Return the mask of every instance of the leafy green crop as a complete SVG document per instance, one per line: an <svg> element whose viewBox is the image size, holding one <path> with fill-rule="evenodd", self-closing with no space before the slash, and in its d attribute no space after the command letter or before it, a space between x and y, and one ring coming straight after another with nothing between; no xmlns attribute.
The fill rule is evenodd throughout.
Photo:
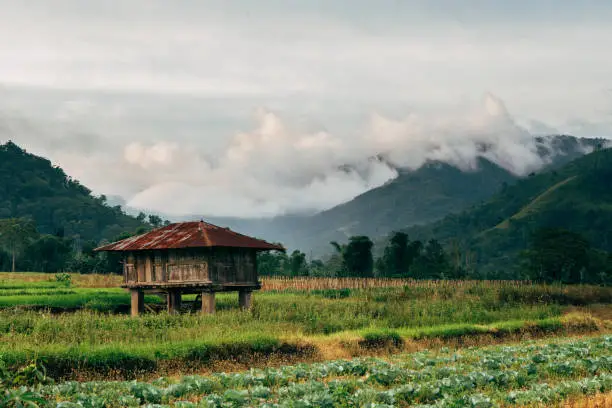
<svg viewBox="0 0 612 408"><path fill-rule="evenodd" d="M7 392L20 398L32 398L32 406L65 408L80 407L237 407L256 406L269 407L375 407L412 406L422 408L487 408L559 402L571 396L587 395L612 391L612 335L588 339L548 342L528 342L517 345L467 349L456 351L446 349L398 355L386 360L375 358L361 358L251 370L237 373L216 373L209 376L190 375L176 380L161 378L150 383L133 381L129 382L104 381L86 382L71 381L59 384L40 384L28 387L14 388Z"/></svg>

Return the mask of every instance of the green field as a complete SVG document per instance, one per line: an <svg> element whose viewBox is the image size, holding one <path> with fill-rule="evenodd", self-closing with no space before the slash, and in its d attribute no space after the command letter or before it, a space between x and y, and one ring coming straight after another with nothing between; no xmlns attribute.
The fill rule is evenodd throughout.
<svg viewBox="0 0 612 408"><path fill-rule="evenodd" d="M413 406L422 408L459 407L485 408L552 404L571 397L612 392L612 336L601 336L588 339L523 343L519 345L468 349L459 351L446 349L396 355L388 359L374 358L359 358L245 371L233 373L217 373L207 376L186 376L179 379L162 377L152 382L68 382L58 385L45 385L37 387L35 393L49 401L49 406L74 407L126 407L146 405L160 407L230 407L253 406L278 407L374 407Z"/></svg>
<svg viewBox="0 0 612 408"><path fill-rule="evenodd" d="M138 401L152 403L137 392L153 393L157 402L177 400L186 395L169 396L169 390L186 387L190 401L204 401L201 406L247 406L255 402L282 403L286 406L309 406L296 402L315 392L326 401L331 394L330 406L364 406L368 401L383 404L385 396L404 384L395 380L386 385L364 381L364 374L348 378L337 374L326 380L322 390L321 378L310 377L279 384L226 383L218 374L196 380L192 377L179 380L181 375L209 372L332 360L372 355L389 356L399 353L445 347L462 350L465 346L548 337L576 335L600 336L588 341L596 351L611 341L602 336L611 329L609 318L612 288L589 286L534 285L515 282L408 282L387 288L382 281L369 288L330 288L315 280L311 281L313 289L291 287L291 281L267 286L274 289L254 293L252 310L240 311L236 294L217 295L217 314L205 315L191 312L193 296L186 298L183 313L176 315L149 312L138 318L128 317L129 295L118 287L91 287L91 281L75 275L72 283L54 281L54 275L0 275L0 361L12 373L36 360L44 365L48 376L58 381L75 380L151 380L160 376L171 376L177 384L137 385L146 391L133 391L133 383L100 382L79 384L71 382L38 391L72 401L90 398L93 391L127 396L123 404L84 402L79 406L130 406ZM438 381L439 374L417 375L404 364L385 366L387 360L358 360L362 365L406 370L419 380ZM516 384L496 394L486 386L458 391L453 397L461 398L476 391L497 402L506 397ZM352 402L341 405L327 381L338 381ZM461 376L482 367L465 365L470 359L453 364L453 375ZM594 376L581 369L557 380L576 381ZM213 388L194 391L184 381L211 382ZM402 354L402 362L433 356L426 354ZM549 377L529 377L522 390L529 384L535 386ZM163 299L152 294L146 298L148 304L161 306ZM326 363L319 363L302 369L320 371ZM469 350L465 356L491 351ZM418 396L413 402L428 402ZM400 401L389 396L388 401ZM513 365L515 371L524 369Z"/></svg>

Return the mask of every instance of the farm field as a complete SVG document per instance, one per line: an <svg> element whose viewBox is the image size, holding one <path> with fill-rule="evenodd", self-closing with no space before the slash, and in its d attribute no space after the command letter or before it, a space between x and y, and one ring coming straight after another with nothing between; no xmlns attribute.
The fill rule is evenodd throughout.
<svg viewBox="0 0 612 408"><path fill-rule="evenodd" d="M216 315L190 314L189 296L180 315L150 312L138 318L127 317L129 294L119 287L121 277L86 275L59 276L42 274L0 274L0 361L12 373L37 360L56 383L34 391L54 401L71 401L60 406L136 406L140 404L169 404L179 406L249 406L265 404L284 406L363 406L414 405L444 407L519 406L581 397L603 398L610 390L612 288L588 286L534 285L522 282L426 281L375 279L263 279L263 290L254 294L252 310L240 312L236 294L218 294ZM546 361L536 362L529 360L544 343L547 354ZM165 301L152 294L145 299L154 309ZM502 376L507 384L500 386L497 382L496 376ZM548 401L536 400L534 396L548 395ZM563 387L562 399L553 396ZM422 391L408 391L407 384ZM500 343L511 345L483 347ZM220 372L238 372L229 376Z"/></svg>
<svg viewBox="0 0 612 408"><path fill-rule="evenodd" d="M40 400L41 406L74 407L126 407L146 405L152 407L230 407L253 406L278 407L378 407L411 406L422 408L455 407L494 407L561 406L565 400L583 397L608 401L606 394L612 392L612 336L555 341L526 342L522 344L452 350L448 348L395 355L388 358L360 358L260 369L230 373L215 373L207 376L195 375L172 378L161 377L152 382L122 381L68 382L19 389L21 394L32 400Z"/></svg>

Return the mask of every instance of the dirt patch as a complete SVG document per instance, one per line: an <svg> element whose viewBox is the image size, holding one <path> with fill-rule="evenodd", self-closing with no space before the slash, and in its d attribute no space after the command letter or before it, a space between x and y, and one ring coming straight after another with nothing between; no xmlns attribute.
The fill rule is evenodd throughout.
<svg viewBox="0 0 612 408"><path fill-rule="evenodd" d="M599 394L588 396L583 396L571 398L565 401L554 404L544 404L524 406L519 408L612 408L612 393L605 393L603 394Z"/></svg>
<svg viewBox="0 0 612 408"><path fill-rule="evenodd" d="M603 321L607 321L612 322L612 304L593 304L595 305L581 306L571 306L565 309L564 312L566 314L577 312L585 313L589 314L594 317Z"/></svg>

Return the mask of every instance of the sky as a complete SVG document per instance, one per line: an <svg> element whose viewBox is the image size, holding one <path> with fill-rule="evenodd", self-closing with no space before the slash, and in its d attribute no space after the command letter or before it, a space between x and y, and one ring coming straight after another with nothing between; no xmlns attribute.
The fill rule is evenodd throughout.
<svg viewBox="0 0 612 408"><path fill-rule="evenodd" d="M322 210L346 201L395 177L397 167L417 168L427 160L442 160L472 171L482 143L492 146L486 157L521 175L543 165L535 153L533 135L563 133L588 137L612 137L612 1L395 0L273 1L144 0L91 2L75 0L0 0L0 142L10 139L34 153L44 155L98 194L122 197L129 206L172 215L201 214L221 216L256 217Z"/></svg>

